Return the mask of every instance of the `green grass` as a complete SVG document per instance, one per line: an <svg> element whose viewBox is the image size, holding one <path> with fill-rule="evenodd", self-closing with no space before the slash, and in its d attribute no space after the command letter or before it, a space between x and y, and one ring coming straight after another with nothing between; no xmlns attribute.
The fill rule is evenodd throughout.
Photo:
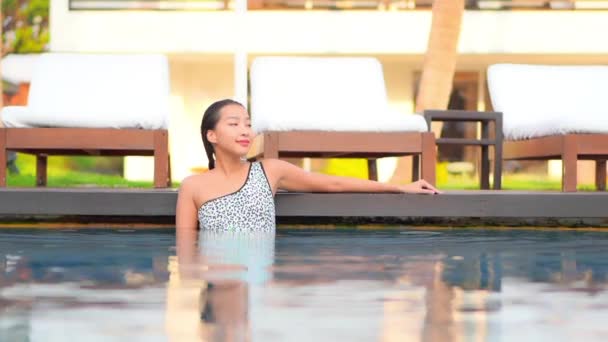
<svg viewBox="0 0 608 342"><path fill-rule="evenodd" d="M536 174L523 173L519 174L504 174L502 181L502 190L509 190L549 191L561 191L561 180L548 179L546 176L541 176ZM450 175L446 177L438 178L437 187L443 190L470 190L479 189L479 179L472 177L466 177ZM588 184L578 185L578 190L585 191L594 191L596 186Z"/></svg>
<svg viewBox="0 0 608 342"><path fill-rule="evenodd" d="M538 179L533 175L505 175L503 178L503 189L508 190L560 190L560 182L544 179ZM437 183L438 188L445 190L468 190L479 189L479 180L472 177L463 177L451 176Z"/></svg>
<svg viewBox="0 0 608 342"><path fill-rule="evenodd" d="M557 179L551 179L544 175L528 173L503 173L502 188L506 190L554 191L561 191L561 180ZM479 189L479 179L470 175L456 175L447 173L447 163L438 163L436 171L437 177L437 187L443 190L472 190ZM360 159L330 159L326 168L323 172L328 174L355 177L365 179L367 178L367 164L366 160ZM595 190L595 186L588 184L578 185L578 190L591 191Z"/></svg>
<svg viewBox="0 0 608 342"><path fill-rule="evenodd" d="M129 181L119 176L84 172L68 171L59 175L48 175L47 186L52 187L113 187L122 188L126 187L131 188L152 188L152 182L138 181ZM8 186L25 187L35 187L35 176L31 174L20 175L9 175L7 180Z"/></svg>
<svg viewBox="0 0 608 342"><path fill-rule="evenodd" d="M503 174L502 187L505 190L555 191L561 191L561 180L557 179L550 179L544 175L528 173L519 173L511 174L507 173ZM445 190L472 190L479 189L479 179L470 175L459 175L449 174L447 170L447 163L438 163L436 171L438 188ZM367 162L363 159L330 159L326 168L323 172L328 174L355 177L365 179L367 178ZM585 191L591 191L595 190L595 185L579 185L577 189Z"/></svg>
<svg viewBox="0 0 608 342"><path fill-rule="evenodd" d="M47 180L47 186L52 187L117 187L148 188L152 188L152 182L148 181L130 181L117 174L108 174L96 172L92 169L94 157L48 157ZM35 187L35 156L24 154L18 154L17 165L21 174L9 174L7 178L7 182L9 186L23 187ZM76 170L69 166L77 163L86 166ZM96 158L103 162L103 158ZM89 165L89 169L85 168Z"/></svg>
<svg viewBox="0 0 608 342"><path fill-rule="evenodd" d="M85 187L89 186L93 187L142 188L148 188L152 187L152 183L143 181L129 181L120 176L74 171L65 171L60 174L48 175L48 187ZM539 179L537 175L525 174L519 174L517 175L505 175L503 178L503 189L508 190L555 190L557 191L561 189L561 184L558 180ZM437 184L440 189L445 190L468 190L479 189L479 185L478 180L472 177L448 177L447 179ZM31 187L35 186L35 178L33 174L9 175L8 180L8 186L27 187ZM594 190L594 186L590 185L579 186L579 190ZM174 183L174 187L179 186Z"/></svg>
<svg viewBox="0 0 608 342"><path fill-rule="evenodd" d="M93 163L94 157L86 157L78 159L61 157L50 157L48 161L48 187L81 187L152 188L152 182L140 181L128 181L119 175L95 172L91 170L94 165L99 165L99 162ZM561 181L552 179L536 174L503 174L503 190L522 190L541 191L550 190L557 191L561 190ZM437 187L443 190L470 190L479 189L479 182L476 177L465 175L461 176L448 173L444 163L437 163ZM35 187L35 158L30 155L19 154L17 165L20 170L20 175L9 174L7 181L9 186L24 187ZM332 159L324 173L362 178L367 178L367 165L365 160L344 160L336 161ZM596 190L594 185L580 185L578 190L589 191ZM180 186L174 182L173 187ZM73 169L75 164L77 169Z"/></svg>

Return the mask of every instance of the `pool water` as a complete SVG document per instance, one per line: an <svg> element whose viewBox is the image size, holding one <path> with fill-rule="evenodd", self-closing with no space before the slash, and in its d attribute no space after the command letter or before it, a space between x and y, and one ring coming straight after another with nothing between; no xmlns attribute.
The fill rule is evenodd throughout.
<svg viewBox="0 0 608 342"><path fill-rule="evenodd" d="M201 233L197 239L176 240L174 230L109 230L105 229L51 230L7 229L0 231L0 341L394 341L608 341L608 325L604 320L608 313L608 231L468 229L280 229L275 233Z"/></svg>

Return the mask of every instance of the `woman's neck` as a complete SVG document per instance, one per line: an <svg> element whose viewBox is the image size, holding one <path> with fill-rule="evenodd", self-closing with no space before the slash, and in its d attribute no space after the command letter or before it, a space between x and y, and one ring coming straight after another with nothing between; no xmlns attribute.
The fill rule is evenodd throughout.
<svg viewBox="0 0 608 342"><path fill-rule="evenodd" d="M227 156L220 154L216 156L215 169L226 176L229 176L242 170L243 166L247 164L247 162L243 160L240 156Z"/></svg>

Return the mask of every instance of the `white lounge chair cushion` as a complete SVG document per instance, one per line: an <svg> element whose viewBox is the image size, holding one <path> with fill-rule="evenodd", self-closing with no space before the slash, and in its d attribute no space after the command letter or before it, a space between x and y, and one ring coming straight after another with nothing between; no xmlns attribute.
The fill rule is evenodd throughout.
<svg viewBox="0 0 608 342"><path fill-rule="evenodd" d="M537 65L496 64L488 68L488 85L494 110L503 113L503 130L505 138L513 140L568 133L608 133L608 97L605 92L608 87L608 66L559 66Z"/></svg>
<svg viewBox="0 0 608 342"><path fill-rule="evenodd" d="M2 121L6 127L64 127L164 129L168 127L169 109L169 74L167 57L159 55L108 55L62 54L50 53L41 55L36 63L32 78L28 100L28 106L24 108L7 107L2 112Z"/></svg>
<svg viewBox="0 0 608 342"><path fill-rule="evenodd" d="M275 131L305 131L310 130L333 131L405 131L422 132L427 131L427 125L422 116L391 111L389 107L381 64L375 58L333 58L311 57L259 57L254 60L250 68L252 125L256 132Z"/></svg>
<svg viewBox="0 0 608 342"><path fill-rule="evenodd" d="M29 83L31 80L34 67L40 55L38 54L9 54L3 58L1 63L2 69L2 78L8 81L16 84L25 83Z"/></svg>

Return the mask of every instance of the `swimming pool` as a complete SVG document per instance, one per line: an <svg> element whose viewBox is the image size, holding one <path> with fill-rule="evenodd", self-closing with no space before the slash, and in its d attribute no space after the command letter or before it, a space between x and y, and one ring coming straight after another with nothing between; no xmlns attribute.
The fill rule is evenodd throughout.
<svg viewBox="0 0 608 342"><path fill-rule="evenodd" d="M604 322L608 309L607 283L608 267L608 232L582 230L416 229L279 229L276 234L205 234L198 245L176 245L173 230L133 230L81 229L73 230L7 229L0 231L0 341L198 341L202 340L309 341L450 341L541 341L608 340L608 327Z"/></svg>

